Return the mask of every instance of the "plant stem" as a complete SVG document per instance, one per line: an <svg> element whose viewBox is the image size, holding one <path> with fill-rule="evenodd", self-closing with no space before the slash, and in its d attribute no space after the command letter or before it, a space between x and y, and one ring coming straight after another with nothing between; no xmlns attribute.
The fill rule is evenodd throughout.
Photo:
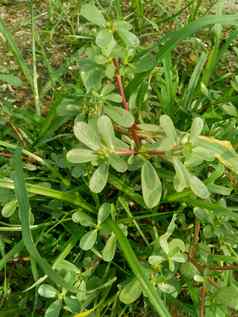
<svg viewBox="0 0 238 317"><path fill-rule="evenodd" d="M200 306L199 317L205 317L205 301L206 293L206 289L205 287L201 287L200 290Z"/></svg>
<svg viewBox="0 0 238 317"><path fill-rule="evenodd" d="M113 63L115 68L115 77L116 87L118 88L120 96L121 96L122 103L126 111L129 111L129 105L126 99L126 97L122 81L122 78L120 72L120 66L119 62L115 59L113 59Z"/></svg>

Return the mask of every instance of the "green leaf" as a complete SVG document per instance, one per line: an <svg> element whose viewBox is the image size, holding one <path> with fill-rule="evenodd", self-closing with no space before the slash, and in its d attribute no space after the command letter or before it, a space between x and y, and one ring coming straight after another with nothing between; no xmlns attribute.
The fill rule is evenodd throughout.
<svg viewBox="0 0 238 317"><path fill-rule="evenodd" d="M12 86L19 87L21 87L23 84L22 80L19 78L11 74L0 74L0 81L2 81Z"/></svg>
<svg viewBox="0 0 238 317"><path fill-rule="evenodd" d="M92 192L99 193L103 190L107 183L109 172L109 168L107 164L102 164L96 169L91 178L89 184L90 189Z"/></svg>
<svg viewBox="0 0 238 317"><path fill-rule="evenodd" d="M81 71L80 73L82 81L88 93L89 92L93 90L97 91L101 89L102 84L102 80L104 76L104 72L103 68L97 67L93 67L95 68L89 71Z"/></svg>
<svg viewBox="0 0 238 317"><path fill-rule="evenodd" d="M117 44L115 40L114 39L112 32L108 30L102 30L97 34L96 39L96 44L101 48L103 53L107 56L109 56L111 53L113 49L116 45Z"/></svg>
<svg viewBox="0 0 238 317"><path fill-rule="evenodd" d="M52 286L48 284L41 284L39 288L38 287L38 292L42 297L49 298L55 298L57 295L58 291Z"/></svg>
<svg viewBox="0 0 238 317"><path fill-rule="evenodd" d="M181 192L189 185L187 179L187 171L185 167L179 159L175 158L173 159L173 163L176 173L174 180L174 185L175 189L177 192Z"/></svg>
<svg viewBox="0 0 238 317"><path fill-rule="evenodd" d="M100 224L104 222L108 217L111 214L112 206L110 203L103 203L99 209L98 214L97 220L98 224Z"/></svg>
<svg viewBox="0 0 238 317"><path fill-rule="evenodd" d="M161 266L161 263L165 261L166 259L165 257L158 255L153 255L149 257L148 260L149 264L154 268L152 269L159 270L160 270Z"/></svg>
<svg viewBox="0 0 238 317"><path fill-rule="evenodd" d="M95 230L92 230L83 235L80 241L80 248L86 251L92 249L95 243L96 243L97 237L97 229L93 229Z"/></svg>
<svg viewBox="0 0 238 317"><path fill-rule="evenodd" d="M117 171L122 173L126 171L128 166L127 165L126 161L118 155L116 154L109 154L108 159L110 165Z"/></svg>
<svg viewBox="0 0 238 317"><path fill-rule="evenodd" d="M227 306L233 309L238 310L238 300L237 302L238 294L238 289L237 287L232 285L233 286L224 287L219 289L216 294L215 299L218 304L222 304Z"/></svg>
<svg viewBox="0 0 238 317"><path fill-rule="evenodd" d="M203 129L204 124L202 119L198 117L194 119L192 123L190 136L191 140L192 143L194 144L197 140Z"/></svg>
<svg viewBox="0 0 238 317"><path fill-rule="evenodd" d="M162 187L161 182L157 173L152 164L148 161L146 161L143 166L141 172L141 176L142 190L143 196L145 203L148 208L152 208L158 205L159 204L162 192Z"/></svg>
<svg viewBox="0 0 238 317"><path fill-rule="evenodd" d="M135 278L134 279L124 286L124 287L121 291L119 297L120 301L124 303L125 304L131 304L134 302L141 296L142 292L141 286L139 281Z"/></svg>
<svg viewBox="0 0 238 317"><path fill-rule="evenodd" d="M124 43L127 47L137 47L139 44L139 40L137 36L131 32L129 30L129 25L123 21L120 21L116 23L116 26L117 32L119 36Z"/></svg>
<svg viewBox="0 0 238 317"><path fill-rule="evenodd" d="M93 151L85 149L73 149L68 152L67 152L66 156L67 160L71 162L72 163L84 163L92 161L97 159L97 156Z"/></svg>
<svg viewBox="0 0 238 317"><path fill-rule="evenodd" d="M167 283L161 282L163 283L159 283L158 286L161 291L165 293L170 294L176 293L176 288L172 285Z"/></svg>
<svg viewBox="0 0 238 317"><path fill-rule="evenodd" d="M173 122L169 116L167 115L163 115L161 116L160 117L160 125L161 127L164 131L166 135L169 139L172 145L176 144L177 140L177 135L176 130L174 126Z"/></svg>
<svg viewBox="0 0 238 317"><path fill-rule="evenodd" d="M120 107L107 105L107 106L104 107L104 112L114 121L119 125L120 125L123 127L129 128L130 127L133 125L135 120L134 119L133 115L128 111Z"/></svg>
<svg viewBox="0 0 238 317"><path fill-rule="evenodd" d="M103 250L102 249L102 254L103 260L107 262L111 262L114 257L116 251L116 247L117 241L116 237L114 233L112 233L110 237L107 241Z"/></svg>
<svg viewBox="0 0 238 317"><path fill-rule="evenodd" d="M77 210L79 211L74 212L72 216L72 218L73 222L78 223L79 223L83 226L87 227L94 226L95 224L95 223L92 217L91 217L82 211L81 210Z"/></svg>
<svg viewBox="0 0 238 317"><path fill-rule="evenodd" d="M58 317L60 316L60 312L62 308L62 302L61 300L57 300L55 301L51 304L50 305L47 309L44 315L44 317Z"/></svg>
<svg viewBox="0 0 238 317"><path fill-rule="evenodd" d="M115 93L111 93L113 94L109 94L105 96L105 99L116 103L121 103L122 101L122 99L120 95Z"/></svg>
<svg viewBox="0 0 238 317"><path fill-rule="evenodd" d="M190 175L189 179L188 179L190 186L191 189L195 195L203 199L208 199L210 195L210 194L205 184L197 177L193 175Z"/></svg>
<svg viewBox="0 0 238 317"><path fill-rule="evenodd" d="M93 150L97 150L99 149L101 145L99 137L94 128L90 125L84 122L76 122L74 125L74 133L77 139L85 145L92 149Z"/></svg>
<svg viewBox="0 0 238 317"><path fill-rule="evenodd" d="M98 131L101 137L104 142L108 147L113 148L113 141L115 137L113 126L111 121L110 118L105 115L102 115L97 121L97 125Z"/></svg>
<svg viewBox="0 0 238 317"><path fill-rule="evenodd" d="M89 21L92 23L102 27L105 27L106 25L106 21L100 10L93 4L84 4L81 9L80 14L84 17Z"/></svg>
<svg viewBox="0 0 238 317"><path fill-rule="evenodd" d="M15 212L18 204L17 205L17 200L13 200L11 201L6 203L3 207L1 213L3 217L8 218L12 216Z"/></svg>

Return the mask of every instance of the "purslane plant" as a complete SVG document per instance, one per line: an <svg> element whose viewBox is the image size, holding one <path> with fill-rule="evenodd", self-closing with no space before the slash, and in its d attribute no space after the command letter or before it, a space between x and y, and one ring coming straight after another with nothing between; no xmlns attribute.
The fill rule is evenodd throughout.
<svg viewBox="0 0 238 317"><path fill-rule="evenodd" d="M230 142L209 136L207 122L201 118L202 114L194 110L201 100L207 98L211 100L216 94L208 89L200 79L208 54L202 53L187 86L181 95L177 96L180 80L177 72L174 77L171 56L165 54L178 40L199 29L199 23L207 26L210 22L208 17L169 35L167 44L163 47L163 40L159 49L145 54L138 38L132 31L132 23L120 19L106 20L101 11L91 3L81 6L81 17L95 41L88 41L80 50L78 65L80 76L79 105L67 105L68 98L55 108L48 116L63 115L70 109L77 113L73 129L75 137L72 143L64 143L67 161L59 155L61 173L48 162L28 151L22 151L26 162L36 161L44 167L41 176L48 181L45 171L52 171L52 183L57 189L49 188L47 184L24 184L23 166L18 153L14 165L16 172L15 182L1 178L0 188L15 190L17 198L11 194L4 200L2 216L10 221L17 220L22 225L2 226L1 231L22 231L25 246L31 256L35 283L25 291L37 288L40 296L52 300L45 312L46 317L72 314L78 316L122 316L126 308L134 315L140 310L142 301L149 316L155 312L162 316L170 316L169 312L181 302L193 317L199 309L200 316L204 316L205 305L208 316L226 317L231 309L237 310L238 285L230 270L237 269L237 220L236 207L231 205L237 198L229 200L234 174L238 174L238 156ZM55 228L56 237L60 233L59 241L53 235L51 243L57 243L61 252L51 266L37 249ZM34 209L40 205L52 219L50 230L43 232L38 241L31 231L47 227L47 223L34 225ZM179 125L173 113L173 97L183 113L180 122L185 116L186 124ZM39 278L35 273L34 260L45 275ZM17 146L1 141L1 147L15 150ZM154 109L152 103L158 96L161 108ZM0 266L4 267L12 253L0 260ZM157 62L163 57L163 70L156 67ZM42 128L45 132L52 123L50 118ZM237 113L230 105L222 105L231 113ZM201 98L195 101L200 81ZM210 20L218 23L223 17L214 17ZM19 243L13 251L17 253L23 246ZM230 17L225 16L224 23L229 23ZM42 195L42 200L38 200L34 195ZM20 213L19 219L16 214L19 207ZM157 95L150 99L155 90ZM63 233L57 228L62 225ZM49 205L47 197L53 200ZM152 304L148 309L147 301ZM158 53L158 60L154 55ZM28 195L32 203L31 208ZM237 19L234 15L232 21Z"/></svg>

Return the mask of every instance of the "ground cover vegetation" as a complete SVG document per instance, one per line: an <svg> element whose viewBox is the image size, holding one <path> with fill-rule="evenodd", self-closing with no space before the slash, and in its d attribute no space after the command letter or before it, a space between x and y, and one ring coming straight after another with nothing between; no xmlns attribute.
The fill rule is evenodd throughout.
<svg viewBox="0 0 238 317"><path fill-rule="evenodd" d="M181 1L104 0L96 1L60 0L38 1L13 1L3 0L0 7L0 94L0 255L0 316L65 317L182 316L217 317L238 316L238 284L237 280L238 260L237 196L238 172L238 96L238 62L238 6L236 1Z"/></svg>

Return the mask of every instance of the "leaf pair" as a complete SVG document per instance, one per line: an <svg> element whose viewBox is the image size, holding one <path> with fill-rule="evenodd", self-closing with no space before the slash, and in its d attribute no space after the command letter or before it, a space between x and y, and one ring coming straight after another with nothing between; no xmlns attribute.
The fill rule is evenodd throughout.
<svg viewBox="0 0 238 317"><path fill-rule="evenodd" d="M185 188L190 187L193 193L200 198L204 199L208 199L210 195L208 189L204 183L197 177L196 176L191 174L180 160L176 158L173 158L173 163L176 173L174 180L174 186L177 192L182 192Z"/></svg>
<svg viewBox="0 0 238 317"><path fill-rule="evenodd" d="M72 220L76 223L80 223L83 227L93 227L95 228L87 232L81 237L80 244L80 248L86 251L92 249L96 243L98 231L100 228L101 224L105 222L110 215L112 211L112 205L108 203L103 203L99 209L97 219L97 225L93 218L89 215L80 210L76 211L72 216ZM115 234L111 232L111 235L107 241L103 250L102 251L102 256L105 262L109 262L113 259L116 249L116 244L117 240Z"/></svg>

